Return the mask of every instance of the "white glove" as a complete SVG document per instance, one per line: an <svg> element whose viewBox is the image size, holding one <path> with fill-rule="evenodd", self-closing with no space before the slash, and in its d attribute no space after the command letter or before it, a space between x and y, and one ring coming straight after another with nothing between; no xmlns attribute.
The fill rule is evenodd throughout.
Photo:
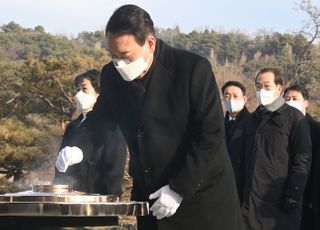
<svg viewBox="0 0 320 230"><path fill-rule="evenodd" d="M83 153L81 149L75 146L74 147L66 146L59 152L57 159L55 163L56 168L61 172L66 172L67 168L72 165L81 162L83 159Z"/></svg>
<svg viewBox="0 0 320 230"><path fill-rule="evenodd" d="M163 218L172 216L176 211L180 205L183 199L179 194L170 189L169 185L166 185L161 188L154 193L152 193L149 197L149 199L153 199L158 198L155 203L154 203L150 209L153 213L152 213L158 220Z"/></svg>

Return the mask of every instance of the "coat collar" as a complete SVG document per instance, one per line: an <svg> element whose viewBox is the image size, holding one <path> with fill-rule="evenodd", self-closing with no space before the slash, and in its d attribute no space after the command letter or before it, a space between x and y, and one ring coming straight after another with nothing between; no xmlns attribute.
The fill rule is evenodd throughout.
<svg viewBox="0 0 320 230"><path fill-rule="evenodd" d="M174 78L173 72L163 64L161 60L165 54L164 48L165 49L164 44L161 40L157 40L157 46L158 52L154 59L155 63L154 69L148 86L146 92L144 100L142 107L141 116L139 127L143 125L149 115L150 111L157 111L159 105L159 101L163 99L167 94L168 91L171 86L172 81Z"/></svg>
<svg viewBox="0 0 320 230"><path fill-rule="evenodd" d="M250 113L245 105L244 107L237 116L236 116L234 125L231 127L231 131L230 131L228 136L227 137L227 138L231 138L232 134L233 134L233 130L236 129L245 117L249 115ZM226 125L229 120L229 112L227 112L225 118L225 123Z"/></svg>
<svg viewBox="0 0 320 230"><path fill-rule="evenodd" d="M270 113L277 114L283 114L281 113L285 112L286 108L290 105L288 105L285 103L281 103L281 107L280 105L275 111L271 111L266 108L265 106L259 105L254 112L255 115L258 116L265 111L269 111Z"/></svg>
<svg viewBox="0 0 320 230"><path fill-rule="evenodd" d="M272 112L273 112L279 109L285 102L284 98L281 96L278 98L273 102L269 105L264 106L267 108L265 109L267 109Z"/></svg>
<svg viewBox="0 0 320 230"><path fill-rule="evenodd" d="M170 55L167 54L168 46L164 43L161 40L157 39L155 56L152 65L150 69L150 78L148 84L141 107L137 104L137 100L135 100L135 90L132 82L123 80L119 75L117 81L117 86L119 91L119 95L123 95L119 98L121 101L121 107L127 108L126 111L133 111L133 114L128 115L133 118L134 114L139 114L138 120L138 124L139 128L144 124L152 111L158 111L159 103L166 97L167 93L171 86L171 83L174 78L174 75L172 69L172 60L170 59ZM122 111L120 108L120 112Z"/></svg>

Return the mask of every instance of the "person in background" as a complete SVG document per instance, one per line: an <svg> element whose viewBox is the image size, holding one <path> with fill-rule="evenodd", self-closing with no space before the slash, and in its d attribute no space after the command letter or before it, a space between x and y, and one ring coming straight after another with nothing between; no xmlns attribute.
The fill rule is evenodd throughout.
<svg viewBox="0 0 320 230"><path fill-rule="evenodd" d="M96 121L103 118L111 127L113 123L119 125L126 139L130 154L130 174L133 180L133 185L131 199L139 201L146 201L150 203L150 215L137 217L138 229L157 230L219 229L230 230L236 230L241 229L241 217L239 203L231 163L226 149L223 115L219 94L212 68L207 59L193 53L171 47L156 37L152 19L145 10L135 5L123 5L114 12L107 23L106 30L107 49L113 61L103 66L100 95L93 110L87 117L82 126L100 133L106 132L105 128L100 126ZM81 149L85 146L79 141L75 146Z"/></svg>
<svg viewBox="0 0 320 230"><path fill-rule="evenodd" d="M77 92L75 99L77 107L81 112L77 119L70 122L64 133L60 151L57 157L55 165L56 165L54 184L67 184L73 186L76 190L88 193L94 193L110 195L116 195L120 196L122 193L122 185L124 170L126 150L126 145L119 129L114 133L106 133L103 138L96 135L93 137L89 136L85 131L79 128L80 124L85 121L88 113L93 109L100 92L100 71L93 69L85 72L77 76L74 81ZM73 137L81 133L85 147L83 151L75 146L71 146ZM98 138L102 138L101 144L97 144ZM69 149L73 150L71 155Z"/></svg>
<svg viewBox="0 0 320 230"><path fill-rule="evenodd" d="M320 174L320 145L318 144L320 139L320 123L313 118L307 111L309 104L309 95L308 91L304 88L298 85L293 85L285 89L284 96L286 103L302 112L306 117L308 121L310 128L312 143L312 163L309 178L303 196L302 213L301 230L319 230L320 228Z"/></svg>
<svg viewBox="0 0 320 230"><path fill-rule="evenodd" d="M242 198L243 185L244 167L244 155L245 151L244 147L244 131L246 122L250 115L250 113L245 105L247 100L246 93L246 88L240 82L236 81L228 81L223 85L221 89L223 96L224 103L226 110L225 120L226 138L227 145L228 151L230 157L234 172L240 202L241 204Z"/></svg>
<svg viewBox="0 0 320 230"><path fill-rule="evenodd" d="M257 75L255 79L256 94L260 104L252 114L248 120L245 133L246 145L245 174L244 197L242 205L242 212L246 229L255 230L260 230L264 229L273 230L294 230L300 228L301 212L301 206L304 190L306 185L311 164L311 140L308 122L300 111L286 104L282 96L283 89L284 85L282 75L279 69L275 68L264 68Z"/></svg>

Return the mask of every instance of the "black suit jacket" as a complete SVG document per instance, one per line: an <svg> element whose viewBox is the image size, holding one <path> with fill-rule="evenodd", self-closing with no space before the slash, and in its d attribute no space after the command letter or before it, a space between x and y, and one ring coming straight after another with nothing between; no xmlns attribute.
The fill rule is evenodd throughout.
<svg viewBox="0 0 320 230"><path fill-rule="evenodd" d="M55 169L55 173L54 184L67 184L73 186L76 190L91 193L95 193L109 195L122 195L122 185L124 170L126 151L126 145L123 137L119 129L110 129L102 135L87 130L83 128L78 128L83 117L81 114L77 119L71 122L67 127L65 131L60 149L61 149L67 146L72 146L77 145L73 138L78 137L82 144L82 150L84 154L84 159L79 163L68 167L66 172L62 173ZM99 125L103 127L104 125L104 121L100 119Z"/></svg>
<svg viewBox="0 0 320 230"><path fill-rule="evenodd" d="M138 103L134 83L123 80L111 62L102 68L101 92L91 116L87 118L87 124L101 117L113 118L115 123L119 124L127 142L130 153L130 173L134 181L133 199L140 200L148 200L148 195L167 184L176 192L185 198L174 216L157 221L159 229L194 229L195 223L199 229L205 228L218 229L222 226L226 230L235 230L240 228L240 212L233 174L225 143L224 120L217 85L209 62L204 58L186 51L175 49L168 46L160 40L157 40L157 51L150 72L152 71L141 108ZM112 111L111 116L107 111Z"/></svg>
<svg viewBox="0 0 320 230"><path fill-rule="evenodd" d="M312 203L312 207L320 208L320 147L319 143L320 139L320 123L314 119L308 114L305 114L309 124L312 142L312 164L309 178L307 186L304 194L305 198L304 201L309 204L310 203Z"/></svg>
<svg viewBox="0 0 320 230"><path fill-rule="evenodd" d="M229 126L229 113L227 112L225 117L226 137L228 152L230 157L234 172L240 203L242 200L243 182L244 170L245 148L245 129L246 123L249 117L250 117L250 113L245 106L237 116L233 124Z"/></svg>
<svg viewBox="0 0 320 230"><path fill-rule="evenodd" d="M314 119L307 112L306 117L310 127L311 138L312 142L312 163L310 172L307 184L303 195L302 218L300 230L307 230L320 229L320 217L319 213L320 207L320 183L319 185L320 179L320 148L319 144L320 136L320 123Z"/></svg>

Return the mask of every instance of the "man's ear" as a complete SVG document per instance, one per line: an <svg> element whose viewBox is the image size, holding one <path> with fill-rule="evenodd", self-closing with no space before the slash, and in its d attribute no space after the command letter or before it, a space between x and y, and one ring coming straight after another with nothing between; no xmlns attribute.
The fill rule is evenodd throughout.
<svg viewBox="0 0 320 230"><path fill-rule="evenodd" d="M149 47L151 52L154 52L155 50L156 42L156 38L152 35L148 35L146 40L147 44Z"/></svg>
<svg viewBox="0 0 320 230"><path fill-rule="evenodd" d="M246 104L247 100L247 97L245 96L243 96L244 101Z"/></svg>
<svg viewBox="0 0 320 230"><path fill-rule="evenodd" d="M307 109L309 105L309 101L308 100L304 100L304 105L306 109Z"/></svg>
<svg viewBox="0 0 320 230"><path fill-rule="evenodd" d="M278 83L277 87L279 90L282 95L282 93L284 88L283 85L279 84Z"/></svg>

